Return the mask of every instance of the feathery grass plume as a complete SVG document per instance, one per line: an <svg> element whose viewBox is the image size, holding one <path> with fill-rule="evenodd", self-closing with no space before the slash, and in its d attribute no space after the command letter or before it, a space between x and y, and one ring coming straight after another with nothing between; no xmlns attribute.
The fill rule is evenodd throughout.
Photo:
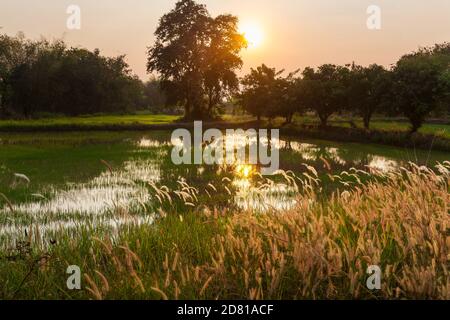
<svg viewBox="0 0 450 320"><path fill-rule="evenodd" d="M123 227L118 235L104 238L93 238L95 242L82 246L83 240L67 239L66 251L74 255L82 253L83 248L89 248L90 254L82 255L88 287L83 297L99 299L109 298L208 299L450 299L448 268L450 241L448 236L450 204L450 162L437 164L435 170L413 165L395 172L370 174L351 169L340 175L335 175L334 180L348 183L348 188L342 186L325 198L321 192L322 184L330 182L318 180L311 169L299 178L286 171L285 176L293 178L300 188L296 193L295 205L282 211L269 208L264 213L234 208L209 208L201 203L180 218L180 212L168 210L164 219L158 219L155 225L150 227ZM378 264L382 270L382 289L378 291L367 290L367 267ZM171 191L165 188L161 191L189 199L196 191L183 182L178 182L179 190ZM46 266L45 277L52 273L59 274L53 263ZM262 179L260 186L273 187L273 182ZM36 228L30 228L28 235L35 241ZM293 179L284 178L286 186ZM163 202L168 198L160 193Z"/></svg>
<svg viewBox="0 0 450 320"><path fill-rule="evenodd" d="M95 271L95 272L100 278L102 282L102 286L101 290L102 296L104 296L108 293L110 289L109 284L107 279L100 271L96 270Z"/></svg>
<svg viewBox="0 0 450 320"><path fill-rule="evenodd" d="M110 174L113 174L113 169L111 165L105 160L101 159L100 162L105 165L108 169Z"/></svg>
<svg viewBox="0 0 450 320"><path fill-rule="evenodd" d="M97 300L103 300L103 297L100 290L95 282L91 279L89 275L85 274L84 273L84 277L89 286L86 287L86 290L91 293L93 297Z"/></svg>
<svg viewBox="0 0 450 320"><path fill-rule="evenodd" d="M169 300L168 296L160 289L155 287L151 287L150 289L156 292L161 295L162 299L165 300Z"/></svg>
<svg viewBox="0 0 450 320"><path fill-rule="evenodd" d="M14 210L13 205L7 197L2 193L0 193L0 197L4 200L8 207L12 214L13 212L14 214Z"/></svg>
<svg viewBox="0 0 450 320"><path fill-rule="evenodd" d="M18 173L14 173L14 175L15 177L20 179L26 182L26 183L30 183L32 181L24 174Z"/></svg>

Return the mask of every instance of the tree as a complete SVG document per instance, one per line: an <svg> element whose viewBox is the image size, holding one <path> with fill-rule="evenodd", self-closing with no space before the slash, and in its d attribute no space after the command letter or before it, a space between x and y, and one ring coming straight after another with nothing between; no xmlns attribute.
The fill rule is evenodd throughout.
<svg viewBox="0 0 450 320"><path fill-rule="evenodd" d="M411 121L411 133L415 133L421 127L427 116L438 107L441 102L448 97L450 90L450 84L448 80L448 74L450 66L450 44L447 43L430 48L425 48L411 54L403 56L398 62L394 69L394 85L393 90L395 98L395 106Z"/></svg>
<svg viewBox="0 0 450 320"><path fill-rule="evenodd" d="M350 70L349 79L347 89L348 105L350 110L355 112L363 118L364 127L369 130L370 126L370 122L373 115L376 112L382 107L387 105L391 85L390 74L384 67L376 64L373 64L366 68L358 65L353 64Z"/></svg>
<svg viewBox="0 0 450 320"><path fill-rule="evenodd" d="M153 77L148 81L144 84L145 107L153 111L158 111L167 105L167 101L166 97L164 93L161 89L161 83L157 78Z"/></svg>
<svg viewBox="0 0 450 320"><path fill-rule="evenodd" d="M20 37L11 38L6 36L0 36L1 102L1 111L3 115L30 117L40 113L58 113L70 115L90 114L101 112L127 112L143 106L144 101L143 84L137 77L132 75L123 55L111 58L102 56L97 49L92 52L85 49L75 48L68 49L63 41L49 42L45 40L33 41L27 41Z"/></svg>
<svg viewBox="0 0 450 320"><path fill-rule="evenodd" d="M19 33L16 37L10 37L6 35L0 35L0 116L5 116L11 113L15 113L17 111L11 110L9 103L11 98L12 92L10 81L12 75L16 68L27 62L31 63L36 57L38 52L48 44L44 41L34 42L25 40L23 33Z"/></svg>
<svg viewBox="0 0 450 320"><path fill-rule="evenodd" d="M290 73L287 77L281 78L283 77L278 78L275 90L275 98L278 105L276 108L276 114L283 117L286 119L285 124L289 124L292 123L293 117L297 112L301 112L304 110L305 100L304 89L304 85L303 80L294 76L299 72L297 71Z"/></svg>
<svg viewBox="0 0 450 320"><path fill-rule="evenodd" d="M326 64L319 67L317 71L312 68L306 68L303 72L304 98L306 106L317 113L322 127L327 125L329 117L334 113L342 110L346 107L347 103L346 89L345 82L348 76L349 68L328 64Z"/></svg>
<svg viewBox="0 0 450 320"><path fill-rule="evenodd" d="M174 9L162 17L155 33L156 42L148 51L148 72L158 72L161 78L162 89L166 92L169 101L184 105L186 119L199 119L213 116L214 109L221 101L224 96L237 90L238 86L238 80L235 72L243 65L239 53L246 45L246 40L238 31L238 19L230 15L220 15L213 19L208 12L205 5L198 4L192 0L182 0L177 2Z"/></svg>
<svg viewBox="0 0 450 320"><path fill-rule="evenodd" d="M241 83L243 88L240 96L243 107L250 114L257 117L258 122L260 122L262 116L268 116L272 119L278 111L277 108L279 105L277 99L277 87L279 84L279 80L277 78L281 72L277 72L275 68L270 68L263 64L255 69L251 69L250 73L243 78Z"/></svg>

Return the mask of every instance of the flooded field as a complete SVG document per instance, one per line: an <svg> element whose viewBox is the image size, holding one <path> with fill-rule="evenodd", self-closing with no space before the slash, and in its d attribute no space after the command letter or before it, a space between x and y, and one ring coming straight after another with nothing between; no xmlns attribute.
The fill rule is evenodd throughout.
<svg viewBox="0 0 450 320"><path fill-rule="evenodd" d="M269 179L260 175L258 167L244 164L214 166L202 165L174 165L171 160L170 132L123 132L119 133L103 132L74 132L57 134L0 134L0 212L0 243L7 246L21 237L32 234L46 243L63 234L69 237L100 231L113 235L122 226L148 224L167 213L184 214L203 205L208 206L256 210L261 212L269 209L286 210L295 205L298 192L298 176L315 179L312 169L317 170L317 177L328 177L329 183L323 186L323 193L327 194L343 184L352 184L352 173L358 170L386 173L397 170L409 162L431 166L450 159L449 153L419 151L380 146L296 139L282 136L275 146L280 149L280 172ZM348 180L338 181L332 177L344 171L348 173Z"/></svg>

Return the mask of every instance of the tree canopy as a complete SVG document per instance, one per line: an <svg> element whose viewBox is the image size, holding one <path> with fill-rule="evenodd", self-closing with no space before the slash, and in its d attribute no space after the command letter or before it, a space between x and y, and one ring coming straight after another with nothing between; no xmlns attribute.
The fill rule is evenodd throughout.
<svg viewBox="0 0 450 320"><path fill-rule="evenodd" d="M439 105L444 102L448 103L448 98L450 94L450 83L449 79L450 69L450 44L446 43L429 48L423 48L417 51L402 57L398 62L393 71L393 75L394 81L393 90L395 101L395 107L407 117L409 118L412 126L412 132L417 131L431 112L438 108Z"/></svg>
<svg viewBox="0 0 450 320"><path fill-rule="evenodd" d="M156 41L154 45L149 48L147 68L149 72L157 72L160 77L162 87L166 93L170 102L183 105L185 109L185 118L190 119L200 119L213 117L216 106L221 102L224 97L237 91L239 84L236 72L242 65L242 60L239 55L240 51L247 45L244 36L238 32L238 18L231 15L220 15L214 18L208 12L205 5L199 4L192 0L182 0L176 3L175 8L160 19L159 25L155 33Z"/></svg>
<svg viewBox="0 0 450 320"><path fill-rule="evenodd" d="M242 80L241 104L246 111L260 119L264 117L271 119L278 116L286 118L286 123L290 123L295 113L310 111L316 113L322 127L327 126L329 118L334 114L345 113L361 116L365 128L369 129L374 113L407 117L411 123L411 132L416 132L427 118L436 111L450 113L450 44L445 43L425 48L404 56L391 69L375 64L364 67L354 63L343 66L325 64L315 68L307 67L297 76L298 70L285 77L280 76L283 72L264 65L250 71Z"/></svg>
<svg viewBox="0 0 450 320"><path fill-rule="evenodd" d="M45 40L33 41L25 40L22 36L12 37L0 35L0 114L4 116L27 117L33 116L39 113L47 113L73 115L100 113L125 112L144 107L144 88L142 83L137 77L132 75L124 56L112 57L103 57L98 50L90 51L79 48L67 48L66 44L61 41L49 42Z"/></svg>

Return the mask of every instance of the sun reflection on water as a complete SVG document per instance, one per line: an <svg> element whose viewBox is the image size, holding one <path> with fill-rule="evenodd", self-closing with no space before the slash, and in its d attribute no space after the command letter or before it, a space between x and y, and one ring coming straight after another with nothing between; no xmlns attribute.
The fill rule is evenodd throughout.
<svg viewBox="0 0 450 320"><path fill-rule="evenodd" d="M271 210L287 211L296 205L299 190L293 178L286 178L286 173L276 175L272 177L262 177L258 166L241 160L235 155L233 164L226 163L214 166L210 169L205 165L194 167L191 172L188 166L184 167L176 166L170 163L170 148L174 145L167 139L154 139L146 136L135 140L129 139L133 144L132 156L114 171L106 170L86 182L68 182L64 188L52 189L45 193L46 197L13 205L14 213L22 219L7 218L1 225L0 238L13 238L23 233L24 228L28 228L31 220L34 228L38 227L43 236L64 230L67 234L74 234L82 228L106 228L112 232L126 225L153 224L153 212L158 204L146 186L149 182L162 185L175 182L178 176L184 178L187 184L194 183L193 187L199 187L195 183L207 184L206 178L216 182L223 177L230 177L225 187L230 187L229 198L227 204L231 204L243 210L254 210L260 212ZM385 173L397 170L400 166L401 161L378 155L349 152L346 148L281 139L271 143L271 148L278 148L285 154L281 154L282 160L297 169L291 169L301 175L302 162L305 162L314 167L324 159L329 165L329 171L353 166ZM238 134L225 137L225 144L233 143L236 148L248 148L248 142L256 143L257 139ZM9 213L7 207L0 208L0 213ZM261 138L260 142L266 145L270 143L267 139ZM122 210L131 214L125 216L118 214ZM218 142L214 141L208 147L216 147ZM189 173L193 174L194 181L189 180ZM176 146L182 144L182 140L175 142Z"/></svg>

